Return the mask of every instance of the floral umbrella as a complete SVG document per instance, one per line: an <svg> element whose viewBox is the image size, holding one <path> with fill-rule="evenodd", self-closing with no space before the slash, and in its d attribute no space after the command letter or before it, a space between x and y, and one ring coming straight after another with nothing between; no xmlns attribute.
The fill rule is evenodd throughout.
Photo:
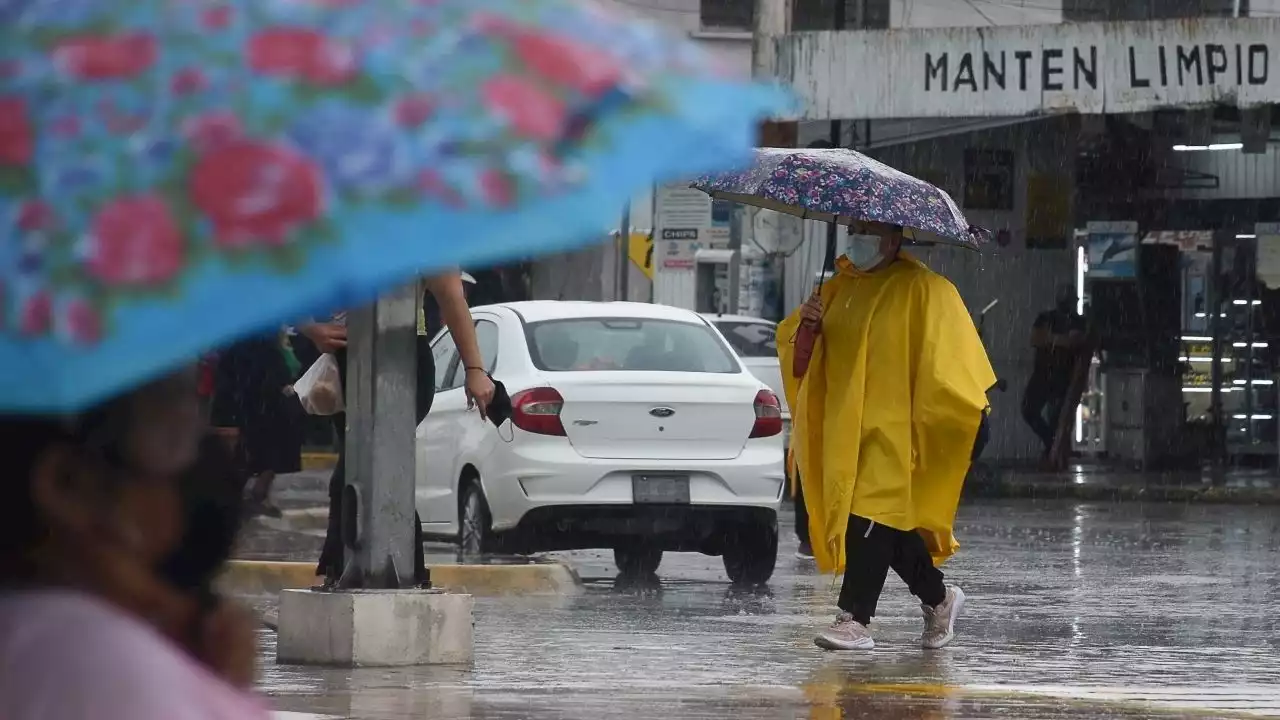
<svg viewBox="0 0 1280 720"><path fill-rule="evenodd" d="M714 197L773 210L805 218L844 224L857 220L873 221L904 226L909 240L922 244L945 243L977 249L986 238L986 231L968 223L951 197L939 188L855 151L847 149L770 149L757 149L754 163L745 170L701 177L692 185Z"/></svg>
<svg viewBox="0 0 1280 720"><path fill-rule="evenodd" d="M562 250L600 238L628 196L651 183L719 169L748 159L758 119L787 107L786 94L731 77L688 42L577 0L0 0L0 413L77 410L230 340L309 312L370 299L380 289L429 271Z"/></svg>

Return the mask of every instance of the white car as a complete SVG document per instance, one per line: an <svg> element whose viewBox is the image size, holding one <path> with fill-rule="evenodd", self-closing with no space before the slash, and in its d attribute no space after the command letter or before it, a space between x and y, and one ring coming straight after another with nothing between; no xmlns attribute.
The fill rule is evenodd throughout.
<svg viewBox="0 0 1280 720"><path fill-rule="evenodd" d="M703 317L720 331L751 373L773 390L780 400L785 426L785 438L789 441L791 416L783 387L781 370L777 350L777 323L764 319L750 316L736 315L704 314Z"/></svg>
<svg viewBox="0 0 1280 720"><path fill-rule="evenodd" d="M459 541L465 552L533 552L594 548L611 548L623 574L655 573L665 550L722 555L727 573L733 582L762 583L770 578L777 558L777 512L785 489L782 412L778 396L749 372L718 331L694 312L653 304L536 301L479 307L472 310L486 367L511 395L514 416L498 429L468 409L456 346L447 331L433 340L437 393L431 411L417 429L417 504L425 536Z"/></svg>

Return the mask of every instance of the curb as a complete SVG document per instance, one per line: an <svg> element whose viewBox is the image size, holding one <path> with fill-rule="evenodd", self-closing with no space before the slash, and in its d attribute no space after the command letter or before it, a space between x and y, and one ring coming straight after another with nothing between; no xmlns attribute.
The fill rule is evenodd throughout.
<svg viewBox="0 0 1280 720"><path fill-rule="evenodd" d="M1066 478L1060 483L1034 483L999 481L970 482L965 486L964 497L980 499L1059 499L1098 502L1153 502L1199 504L1272 506L1280 505L1280 490L1264 488L1226 487L1130 486L1076 485Z"/></svg>
<svg viewBox="0 0 1280 720"><path fill-rule="evenodd" d="M546 562L517 565L471 565L443 564L429 566L433 586L446 591L485 597L566 595L580 591L582 583L576 572L566 564L558 562ZM231 560L217 582L224 592L245 595L275 594L286 589L306 589L318 584L314 563L298 562Z"/></svg>
<svg viewBox="0 0 1280 720"><path fill-rule="evenodd" d="M331 470L336 466L338 457L337 453L331 452L302 452L300 464L303 471L316 471Z"/></svg>
<svg viewBox="0 0 1280 720"><path fill-rule="evenodd" d="M305 508L286 509L282 511L282 518L292 530L323 530L327 528L329 514L327 507L309 507Z"/></svg>

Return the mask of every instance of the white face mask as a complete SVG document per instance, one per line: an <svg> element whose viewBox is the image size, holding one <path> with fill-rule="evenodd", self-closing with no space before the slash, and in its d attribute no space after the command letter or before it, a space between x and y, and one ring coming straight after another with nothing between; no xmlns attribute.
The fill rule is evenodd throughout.
<svg viewBox="0 0 1280 720"><path fill-rule="evenodd" d="M848 234L846 238L843 254L860 270L868 271L880 264L884 258L881 249L882 237L874 235Z"/></svg>

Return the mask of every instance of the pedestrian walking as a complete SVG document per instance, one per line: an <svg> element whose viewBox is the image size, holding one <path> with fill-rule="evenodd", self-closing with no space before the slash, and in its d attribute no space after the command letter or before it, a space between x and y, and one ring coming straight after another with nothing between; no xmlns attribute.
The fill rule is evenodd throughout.
<svg viewBox="0 0 1280 720"><path fill-rule="evenodd" d="M1031 344L1035 352L1033 371L1024 392L1021 407L1023 418L1044 445L1042 458L1047 460L1053 448L1056 435L1072 381L1078 355L1086 340L1086 321L1076 310L1077 299L1075 289L1067 284L1057 288L1055 308L1037 316L1032 329Z"/></svg>
<svg viewBox="0 0 1280 720"><path fill-rule="evenodd" d="M485 371L460 272L453 272L434 276L423 281L424 289L434 300L444 324L452 334L461 356L466 377L465 386L468 397L483 416L494 396L495 386ZM325 539L315 574L324 578L322 588L331 589L345 584L342 580L345 564L340 527L342 490L345 484L345 441L346 419L345 413L335 416L335 431L338 436L338 460L329 482L329 514ZM416 415L418 424L427 415L434 398L434 358L430 350L423 307L420 303L416 364L417 376ZM314 343L318 351L333 353L338 364L342 387L346 388L346 323L329 321L324 323L310 323L299 328L300 332ZM426 569L420 516L414 511L415 578L421 584L430 582Z"/></svg>
<svg viewBox="0 0 1280 720"><path fill-rule="evenodd" d="M803 484L799 479L794 450L788 449L786 458L788 478L792 491L795 520L795 531L798 541L798 547L795 558L802 560L813 560L814 556L809 531L809 520L803 492Z"/></svg>
<svg viewBox="0 0 1280 720"><path fill-rule="evenodd" d="M301 454L305 415L293 392L292 384L300 374L300 365L283 331L273 331L242 340L220 351L216 362L211 422L230 442L251 481L247 511L252 514L280 517L281 512L270 500L271 489L277 475L301 471Z"/></svg>
<svg viewBox="0 0 1280 720"><path fill-rule="evenodd" d="M946 584L937 564L957 550L952 528L964 477L977 450L988 406L985 393L997 383L969 313L952 284L900 250L904 238L900 226L858 221L837 260L835 276L778 328L780 337L793 337L804 322L818 335L803 379L784 371L784 383L793 413L796 465L802 485L814 555L820 570L844 573L835 624L814 638L820 648L859 651L876 646L869 629L890 567L921 601L925 623L922 646L939 649L951 642L965 599L959 587ZM794 343L779 343L782 368L793 369Z"/></svg>

